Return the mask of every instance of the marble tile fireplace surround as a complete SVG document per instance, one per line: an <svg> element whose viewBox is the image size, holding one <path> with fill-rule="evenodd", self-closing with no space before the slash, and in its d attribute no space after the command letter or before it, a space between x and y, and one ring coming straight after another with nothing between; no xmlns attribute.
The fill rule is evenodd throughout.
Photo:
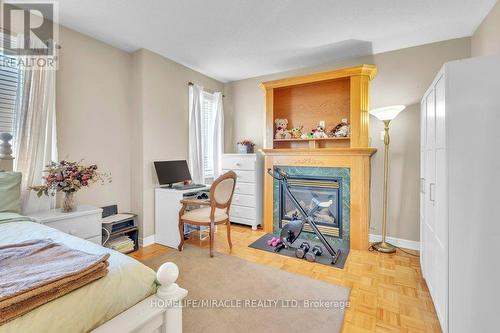
<svg viewBox="0 0 500 333"><path fill-rule="evenodd" d="M290 190L296 197L303 208L308 212L312 207L314 198L320 202L331 202L330 207L321 209L313 214L319 230L337 247L349 249L350 196L350 169L346 168L314 167L302 167L278 166L283 170L288 173L289 177ZM293 219L302 219L302 217L291 201L278 181L274 180L273 205L273 232L278 233L284 225ZM314 239L314 232L307 223L304 227L304 232L300 237L310 240Z"/></svg>

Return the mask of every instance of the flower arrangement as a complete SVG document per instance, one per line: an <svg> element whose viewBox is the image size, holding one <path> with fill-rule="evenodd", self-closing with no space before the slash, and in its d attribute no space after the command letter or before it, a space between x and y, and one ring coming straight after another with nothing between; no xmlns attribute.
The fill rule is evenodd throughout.
<svg viewBox="0 0 500 333"><path fill-rule="evenodd" d="M60 162L53 162L45 167L48 169L44 171L48 174L42 178L45 184L32 186L28 189L35 191L40 198L43 195L54 195L58 192L65 192L65 199L63 203L63 211L67 212L75 210L75 205L73 201L73 194L81 189L81 188L86 187L93 183L99 182L103 185L107 182L111 182L111 178L109 174L97 172L97 165L84 166L81 161L77 162L70 162L64 160Z"/></svg>
<svg viewBox="0 0 500 333"><path fill-rule="evenodd" d="M254 152L254 148L255 144L252 141L248 140L241 140L243 141L237 142L238 148L238 152L243 154L252 153Z"/></svg>
<svg viewBox="0 0 500 333"><path fill-rule="evenodd" d="M237 143L239 145L252 146L252 147L256 145L251 141L249 140L243 140Z"/></svg>

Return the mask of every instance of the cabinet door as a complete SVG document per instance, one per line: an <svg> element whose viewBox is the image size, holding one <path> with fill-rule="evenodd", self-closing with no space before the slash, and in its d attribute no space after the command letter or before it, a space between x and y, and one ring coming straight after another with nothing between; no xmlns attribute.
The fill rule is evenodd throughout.
<svg viewBox="0 0 500 333"><path fill-rule="evenodd" d="M435 91L433 88L428 94L426 98L426 145L427 149L433 149L435 146Z"/></svg>
<svg viewBox="0 0 500 333"><path fill-rule="evenodd" d="M435 150L425 150L425 192L423 195L424 200L423 201L425 213L423 221L424 236L422 241L424 242L424 264L425 278L430 290L434 290L435 280L435 245L433 241L434 237L433 237L435 225L434 220L435 222L435 190L434 186L435 178Z"/></svg>
<svg viewBox="0 0 500 333"><path fill-rule="evenodd" d="M446 143L445 141L446 137L446 133L445 118L446 114L445 95L445 78L444 73L436 83L435 88L435 148L446 148Z"/></svg>
<svg viewBox="0 0 500 333"><path fill-rule="evenodd" d="M435 214L433 240L435 244L435 255L437 263L435 267L436 271L435 282L435 294L433 297L436 309L444 332L446 331L448 300L448 211L447 188L446 161L446 149L436 149L436 158L435 203Z"/></svg>
<svg viewBox="0 0 500 333"><path fill-rule="evenodd" d="M421 137L420 139L421 143L420 152L420 252L421 256L420 256L422 275L426 278L426 265L427 257L426 252L424 247L425 243L425 234L424 230L425 216L425 192L426 184L425 180L426 150L426 98L423 98L421 102L421 128L420 133Z"/></svg>
<svg viewBox="0 0 500 333"><path fill-rule="evenodd" d="M425 150L426 146L426 135L427 114L426 109L427 103L427 99L428 98L424 97L421 102L420 117L420 124L421 126L420 131L421 139L420 137L421 146L421 150Z"/></svg>

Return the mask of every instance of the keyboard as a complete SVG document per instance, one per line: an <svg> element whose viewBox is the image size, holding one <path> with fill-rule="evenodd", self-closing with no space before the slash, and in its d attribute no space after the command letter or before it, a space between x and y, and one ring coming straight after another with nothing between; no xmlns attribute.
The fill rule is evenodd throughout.
<svg viewBox="0 0 500 333"><path fill-rule="evenodd" d="M186 190L193 189L202 188L206 187L206 185L200 184L190 184L186 185L174 185L173 188L177 190Z"/></svg>

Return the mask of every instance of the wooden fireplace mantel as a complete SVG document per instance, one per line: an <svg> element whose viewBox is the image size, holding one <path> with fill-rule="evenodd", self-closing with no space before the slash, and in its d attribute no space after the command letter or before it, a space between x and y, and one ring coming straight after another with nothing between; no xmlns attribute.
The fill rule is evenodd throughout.
<svg viewBox="0 0 500 333"><path fill-rule="evenodd" d="M377 68L373 65L364 64L359 66L265 82L261 86L265 94L266 108L264 146L260 151L264 156L265 164L265 172L275 166L304 166L350 168L350 227L349 236L351 249L368 249L370 190L370 158L377 150L369 147L369 83L376 76ZM276 118L288 120L288 128L296 127L308 132L322 122L326 124L326 133L346 118L351 128L349 137L339 138L331 137L318 139L312 138L283 138L275 136L275 122ZM273 232L273 177L264 175L264 212L263 227L266 232Z"/></svg>
<svg viewBox="0 0 500 333"><path fill-rule="evenodd" d="M264 172L277 166L302 166L325 167L344 167L350 169L350 204L350 249L368 249L370 190L370 157L376 152L376 148L324 148L322 149L261 149L260 151L265 157L265 168ZM263 226L265 232L273 233L273 178L266 175L264 177L264 221Z"/></svg>
<svg viewBox="0 0 500 333"><path fill-rule="evenodd" d="M260 149L260 152L265 156L280 156L284 155L289 156L293 155L296 156L347 156L370 156L374 154L378 149L369 147L367 148L332 148L310 149L303 148L291 149Z"/></svg>

